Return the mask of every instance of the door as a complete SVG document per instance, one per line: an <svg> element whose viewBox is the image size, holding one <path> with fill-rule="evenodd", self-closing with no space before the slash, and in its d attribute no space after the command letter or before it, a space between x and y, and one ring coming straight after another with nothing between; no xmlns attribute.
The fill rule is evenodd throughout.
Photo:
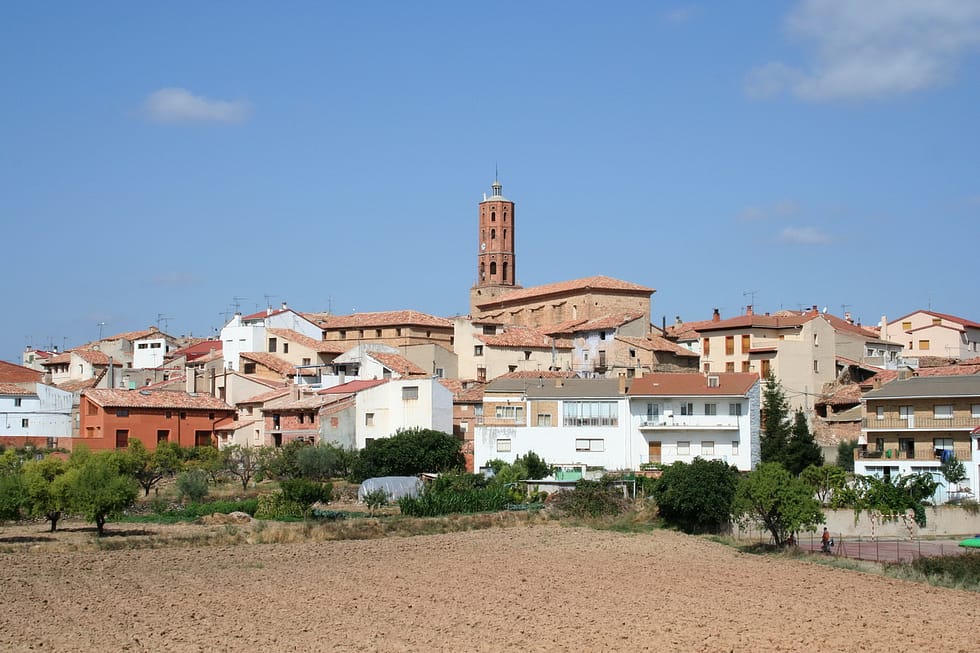
<svg viewBox="0 0 980 653"><path fill-rule="evenodd" d="M649 458L648 462L653 463L661 463L661 441L650 441L648 444L648 450Z"/></svg>

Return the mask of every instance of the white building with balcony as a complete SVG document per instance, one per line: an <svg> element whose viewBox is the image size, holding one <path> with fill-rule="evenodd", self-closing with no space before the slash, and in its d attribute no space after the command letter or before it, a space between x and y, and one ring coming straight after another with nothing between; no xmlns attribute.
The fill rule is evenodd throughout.
<svg viewBox="0 0 980 653"><path fill-rule="evenodd" d="M696 456L708 460L721 460L744 471L752 470L760 461L760 381L756 374L730 373L676 374L652 374L633 379L629 392L629 402L631 429L636 435L634 448L638 464L670 464L677 461L691 462Z"/></svg>

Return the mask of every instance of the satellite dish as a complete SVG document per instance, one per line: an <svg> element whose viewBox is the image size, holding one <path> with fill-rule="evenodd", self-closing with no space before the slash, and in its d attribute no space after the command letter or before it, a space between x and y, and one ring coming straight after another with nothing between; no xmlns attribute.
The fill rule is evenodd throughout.
<svg viewBox="0 0 980 653"><path fill-rule="evenodd" d="M823 309L823 314L827 314L828 310L828 307L825 306Z"/></svg>

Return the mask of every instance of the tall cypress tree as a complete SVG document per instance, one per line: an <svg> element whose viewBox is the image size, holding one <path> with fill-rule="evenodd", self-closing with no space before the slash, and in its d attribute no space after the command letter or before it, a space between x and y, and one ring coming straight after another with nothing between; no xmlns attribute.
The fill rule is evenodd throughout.
<svg viewBox="0 0 980 653"><path fill-rule="evenodd" d="M785 457L791 431L788 402L779 383L771 372L766 379L763 395L762 418L761 422L762 432L760 439L761 457L761 462L779 462L785 466Z"/></svg>
<svg viewBox="0 0 980 653"><path fill-rule="evenodd" d="M798 476L809 465L822 466L824 462L823 456L820 448L809 429L806 416L802 409L798 409L795 415L791 435L786 448L783 464L793 475Z"/></svg>

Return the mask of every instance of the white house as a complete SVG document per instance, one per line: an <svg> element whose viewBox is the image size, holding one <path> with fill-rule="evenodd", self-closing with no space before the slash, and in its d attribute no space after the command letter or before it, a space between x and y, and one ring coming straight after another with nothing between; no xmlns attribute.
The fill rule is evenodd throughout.
<svg viewBox="0 0 980 653"><path fill-rule="evenodd" d="M682 374L652 374L633 379L629 392L631 425L634 433L638 434L636 445L638 463L670 464L677 461L689 462L696 457L710 460L719 459L744 471L752 470L760 460L760 382L757 374L735 373Z"/></svg>
<svg viewBox="0 0 980 653"><path fill-rule="evenodd" d="M70 438L72 433L71 420L73 393L39 383L0 383L0 443L18 446L29 444L52 448L59 445L58 440L62 438Z"/></svg>
<svg viewBox="0 0 980 653"><path fill-rule="evenodd" d="M451 434L453 430L453 393L434 378L413 378L392 380L357 392L355 414L356 436L356 448L361 449L371 440L392 435L400 429L419 428L436 430Z"/></svg>
<svg viewBox="0 0 980 653"><path fill-rule="evenodd" d="M278 311L271 308L246 316L236 313L230 321L222 328L220 336L225 364L228 369L239 371L239 354L243 352L266 352L275 353L275 343L268 340L266 328L288 329L317 340L323 340L323 329L290 308L284 302Z"/></svg>

